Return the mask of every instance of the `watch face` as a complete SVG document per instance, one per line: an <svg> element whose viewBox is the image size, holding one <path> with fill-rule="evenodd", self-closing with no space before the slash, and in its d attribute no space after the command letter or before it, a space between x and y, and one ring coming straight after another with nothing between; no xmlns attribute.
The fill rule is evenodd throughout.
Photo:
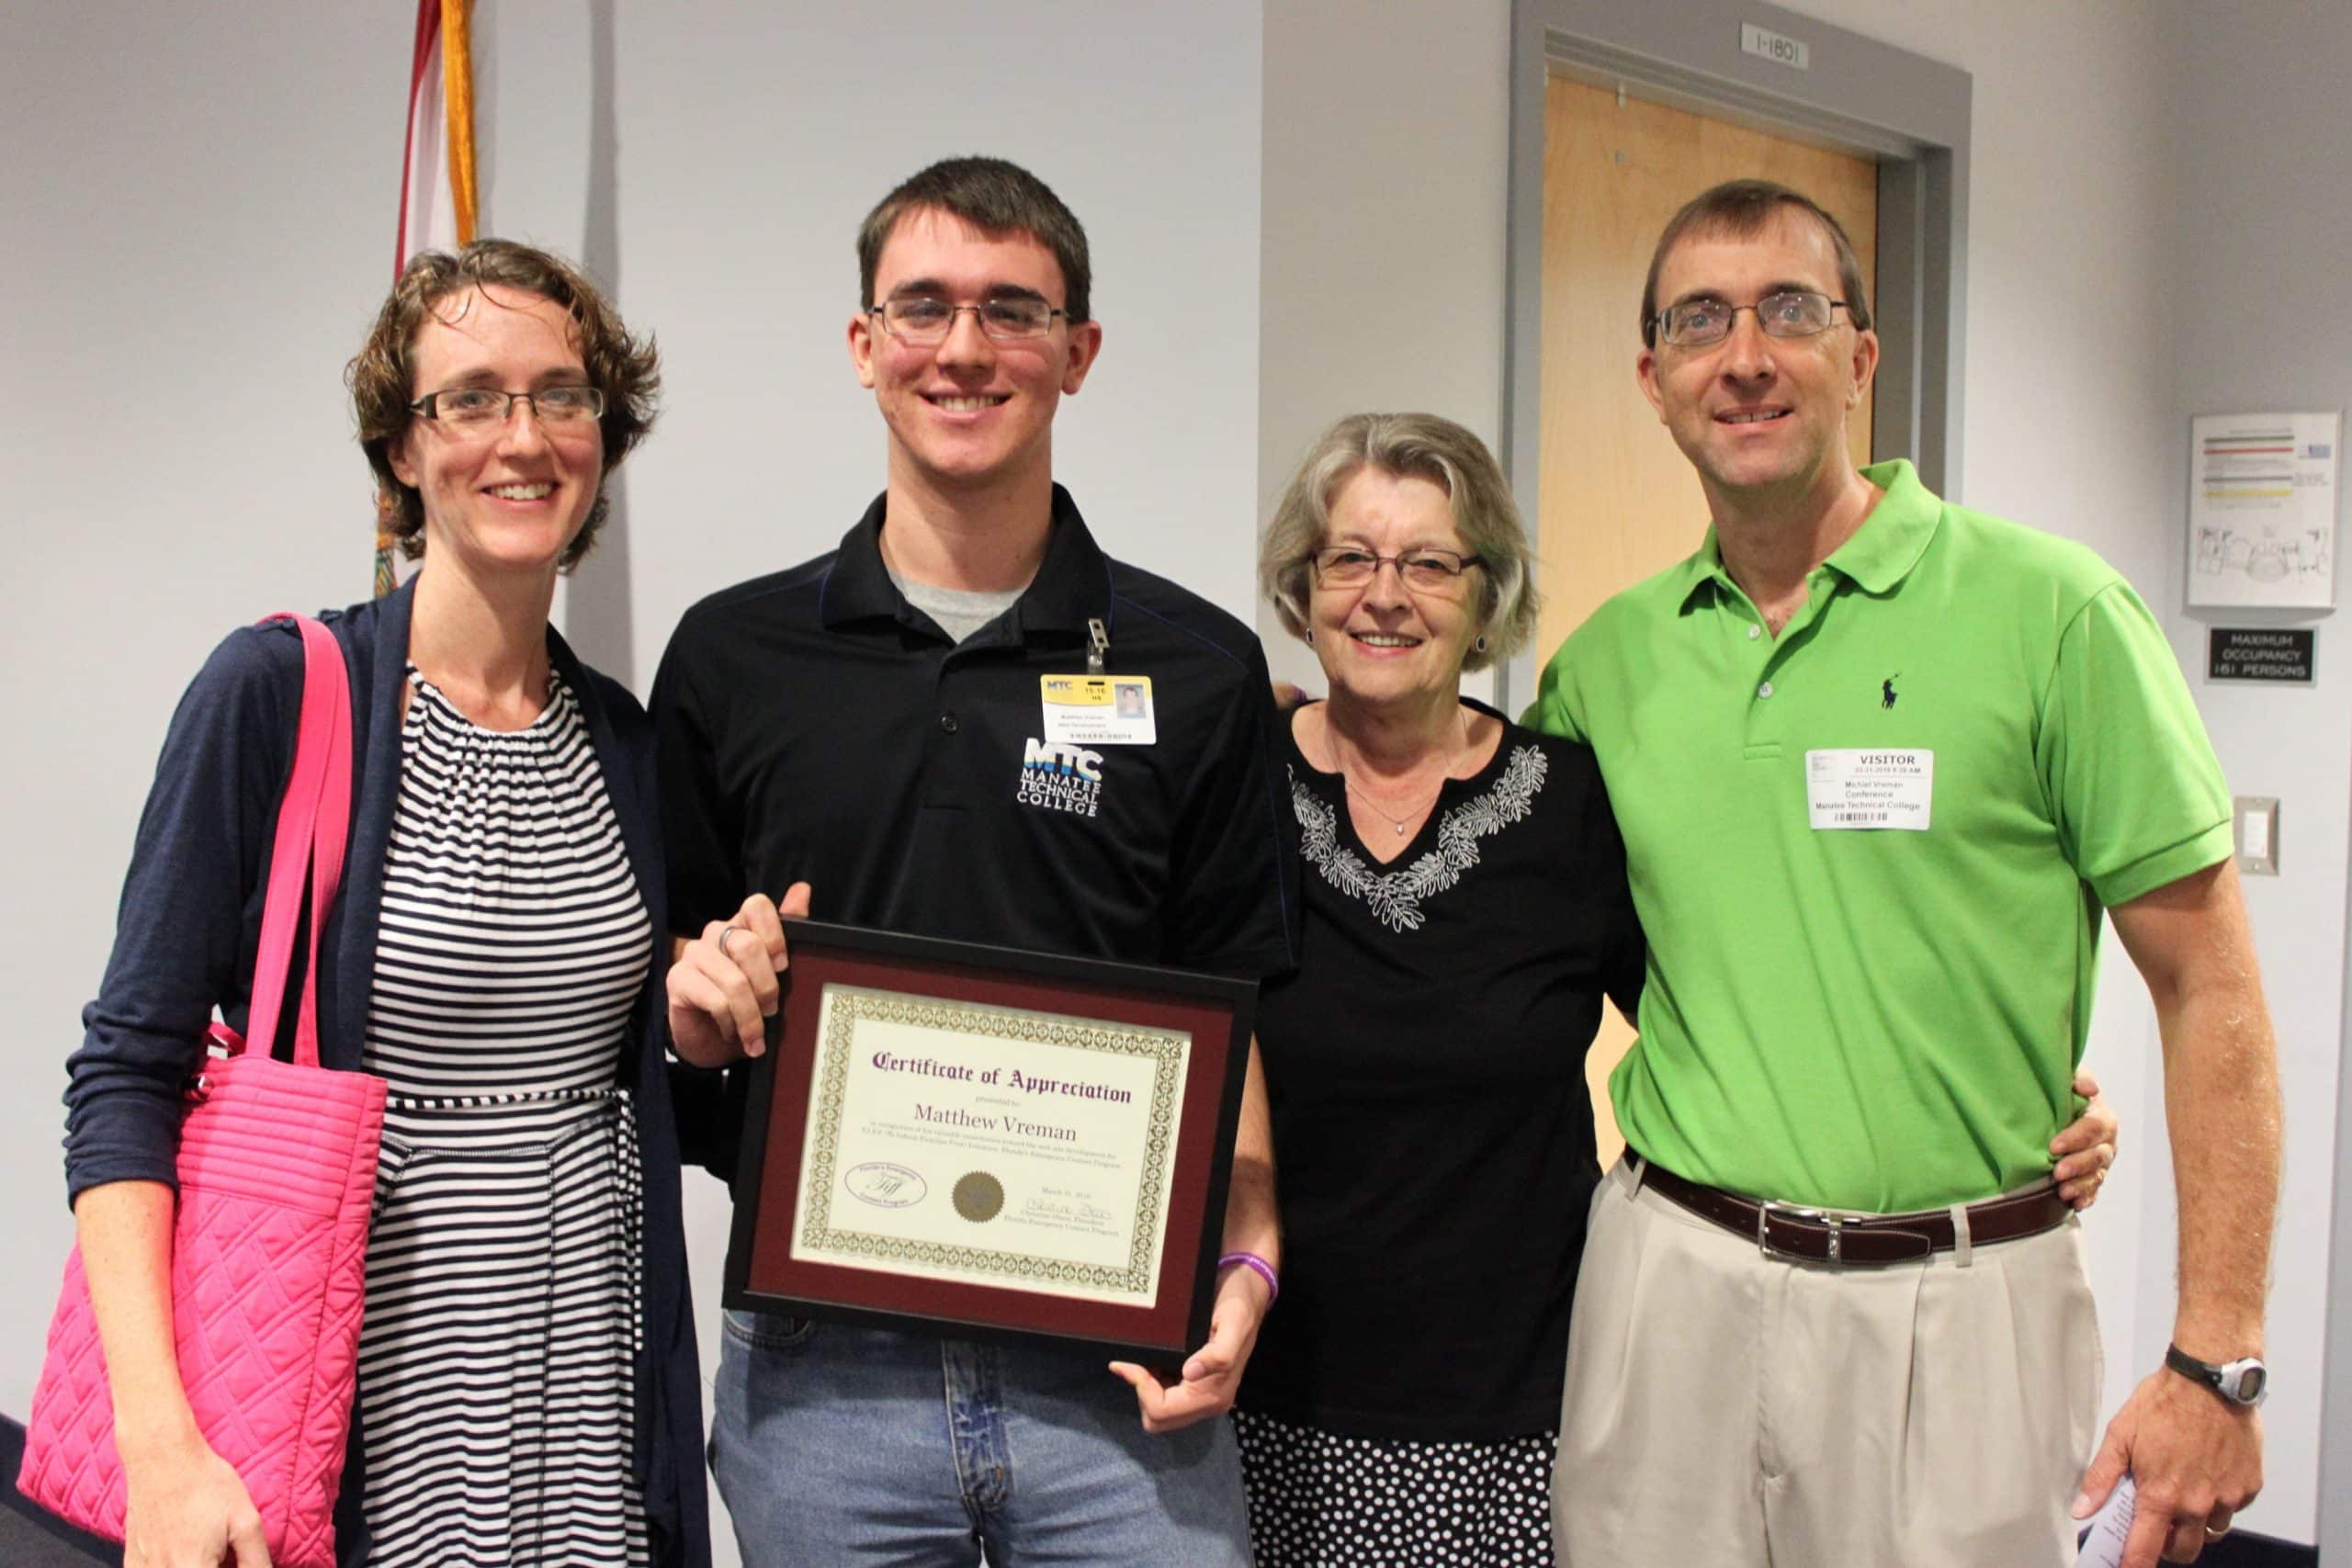
<svg viewBox="0 0 2352 1568"><path fill-rule="evenodd" d="M2244 1404L2253 1404L2261 1398L2267 1380L2267 1370L2258 1364L2239 1369L2227 1391L2235 1401Z"/></svg>

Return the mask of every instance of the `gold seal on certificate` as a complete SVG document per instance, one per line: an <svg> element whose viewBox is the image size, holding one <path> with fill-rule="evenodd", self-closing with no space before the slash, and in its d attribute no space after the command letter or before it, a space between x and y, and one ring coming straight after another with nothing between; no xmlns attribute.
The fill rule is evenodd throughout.
<svg viewBox="0 0 2352 1568"><path fill-rule="evenodd" d="M1002 1185L986 1172L970 1172L956 1183L953 1199L957 1212L967 1222L983 1223L995 1217L1002 1209L1003 1192Z"/></svg>
<svg viewBox="0 0 2352 1568"><path fill-rule="evenodd" d="M1203 1338L1255 987L1221 978L793 922L777 1047L755 1064L745 1147L756 1168L739 1178L736 1232L728 1260L727 1304L772 1311L823 1311L959 1331L1046 1335L1131 1352L1181 1356Z"/></svg>

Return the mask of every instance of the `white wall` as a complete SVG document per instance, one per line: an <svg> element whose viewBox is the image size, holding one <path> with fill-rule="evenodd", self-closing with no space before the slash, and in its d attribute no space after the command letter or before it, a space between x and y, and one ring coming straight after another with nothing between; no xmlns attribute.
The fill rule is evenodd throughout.
<svg viewBox="0 0 2352 1568"><path fill-rule="evenodd" d="M338 378L390 278L410 24L379 6L372 20L283 0L232 7L11 6L0 47L0 482L7 496L4 551L15 586L0 626L0 723L20 740L0 792L9 839L0 904L0 1014L13 1021L4 1058L11 1091L0 1101L0 1413L23 1418L70 1235L61 1167L62 1064L108 953L120 876L165 722L181 687L229 627L274 610L349 601L367 592L373 526L370 491Z"/></svg>
<svg viewBox="0 0 2352 1568"><path fill-rule="evenodd" d="M484 229L587 254L612 279L629 320L658 332L666 370L664 425L621 477L628 524L628 593L585 571L571 592L575 626L591 603L587 638L643 688L677 615L705 592L832 547L881 484L884 446L878 420L847 367L844 331L858 297L853 239L862 216L896 181L939 156L986 151L1024 164L1048 181L1088 227L1106 345L1096 374L1058 416L1057 466L1099 537L1120 557L1174 577L1246 618L1253 590L1234 533L1255 509L1260 8L1254 0L1123 11L1116 30L1074 27L1070 6L1041 0L994 7L978 28L967 9L941 3L874 10L742 2L695 8L690 25L661 9L552 0L478 0L493 124L485 142ZM628 659L605 615L626 611Z"/></svg>
<svg viewBox="0 0 2352 1568"><path fill-rule="evenodd" d="M665 421L623 474L615 531L567 594L568 631L642 692L678 614L701 594L831 547L882 483L883 434L847 366L842 333L856 301L855 225L892 184L939 156L985 151L1022 161L1052 184L1089 227L1105 353L1083 393L1059 414L1057 466L1106 547L1250 616L1257 449L1261 12L1256 0L1088 13L1054 0L1002 0L984 15L938 0L879 9L729 0L680 12L594 0L477 0L484 228L586 256L665 353ZM23 1417L69 1232L58 1161L60 1067L103 964L129 840L169 709L207 649L230 626L275 608L345 603L367 593L371 508L337 377L390 281L411 23L397 6L359 10L262 0L231 8L99 4L8 10L0 29L1 221L0 467L17 593L5 625L6 716L22 759L1 787L13 842L0 897L0 1015L18 1021L6 1063L20 1088L0 1103L0 1170L17 1199L0 1224L0 1413ZM723 1192L690 1177L690 1239L707 1352L725 1242Z"/></svg>
<svg viewBox="0 0 2352 1568"><path fill-rule="evenodd" d="M2245 882L2279 1048L2286 1111L2286 1170L2267 1346L2278 1380L2263 1417L2275 1443L2295 1442L2296 1472L2278 1463L2256 1528L2318 1542L2324 1562L2352 1562L2352 1206L2330 1199L2345 1188L2341 1066L2345 1045L2348 795L2352 793L2352 655L2343 615L2181 610L2191 416L2204 412L2352 409L2352 315L2316 302L2340 297L2352 243L2352 209L2312 197L2312 176L2352 151L2352 99L2342 91L2341 70L2352 58L2352 9L2272 3L2216 11L2189 6L2177 71L2170 155L2181 186L2176 232L2203 238L2172 249L2177 336L2164 434L2169 493L2161 520L2171 626L2218 750L2236 793L2281 797L2280 874ZM2317 685L2267 688L2205 682L2206 629L2211 624L2317 626ZM2317 1478L2317 1535L2300 1529L2309 1518L2302 1445L2322 1411L2323 1387L2331 1393ZM2333 1206L2335 1335L2327 1337ZM2337 592L2352 592L2352 578L2338 568ZM2171 1255L2152 1249L2150 1276Z"/></svg>
<svg viewBox="0 0 2352 1568"><path fill-rule="evenodd" d="M674 389L672 423L628 481L640 548L635 570L638 645L650 658L687 604L717 585L796 560L837 542L882 481L880 423L848 369L843 330L857 299L853 235L866 209L905 174L950 152L995 152L1045 176L1089 228L1104 354L1083 392L1058 415L1057 465L1106 548L1179 580L1247 618L1251 593L1244 547L1256 491L1253 424L1258 333L1259 6L1252 0L1120 9L1114 29L1052 0L970 8L941 3L880 8L743 3L698 10L689 29L658 8L628 7L621 17L619 203L628 307L661 331ZM532 9L562 16L562 0L537 0Z"/></svg>
<svg viewBox="0 0 2352 1568"><path fill-rule="evenodd" d="M1508 6L1497 0L1439 6L1389 0L1275 0L1265 7L1262 316L1257 433L1258 517L1268 518L1309 445L1337 418L1354 412L1420 410L1456 419L1496 447L1501 435L1504 243L1508 127ZM1310 649L1286 634L1262 604L1257 625L1277 674L1320 691L1323 680ZM1492 682L1482 674L1465 682L1474 696L1487 696Z"/></svg>

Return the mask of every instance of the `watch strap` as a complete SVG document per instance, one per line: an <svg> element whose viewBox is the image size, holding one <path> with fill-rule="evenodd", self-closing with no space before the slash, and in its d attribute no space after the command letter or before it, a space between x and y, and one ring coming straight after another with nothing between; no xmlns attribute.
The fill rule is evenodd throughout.
<svg viewBox="0 0 2352 1568"><path fill-rule="evenodd" d="M2243 1361L2216 1365L2188 1355L2176 1345L2167 1344L2165 1364L2175 1371L2211 1390L2216 1395L2235 1405L2254 1405L2260 1404L2267 1372L2258 1359L2249 1358ZM2263 1374L2256 1379L2256 1393L2251 1397L2242 1395L2243 1373L2233 1378L2233 1370L2245 1366L2247 1361Z"/></svg>

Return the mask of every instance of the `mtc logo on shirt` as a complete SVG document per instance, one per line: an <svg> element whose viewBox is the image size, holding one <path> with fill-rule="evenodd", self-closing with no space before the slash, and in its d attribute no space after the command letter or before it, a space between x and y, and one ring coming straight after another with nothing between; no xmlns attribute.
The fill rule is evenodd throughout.
<svg viewBox="0 0 2352 1568"><path fill-rule="evenodd" d="M1091 817L1097 814L1102 780L1102 752L1075 746L1029 739L1024 742L1024 753L1016 795L1017 803Z"/></svg>

